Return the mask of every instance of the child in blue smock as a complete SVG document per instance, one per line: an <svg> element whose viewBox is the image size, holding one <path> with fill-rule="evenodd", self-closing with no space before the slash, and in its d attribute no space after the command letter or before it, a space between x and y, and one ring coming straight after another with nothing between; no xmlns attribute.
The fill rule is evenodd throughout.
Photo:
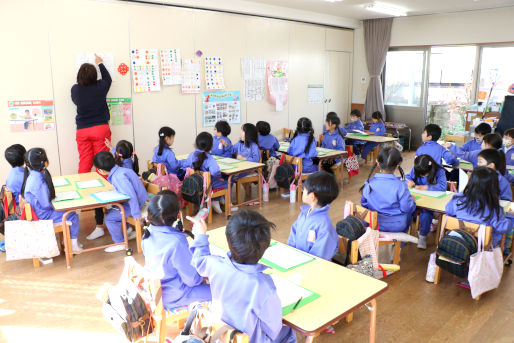
<svg viewBox="0 0 514 343"><path fill-rule="evenodd" d="M31 206L37 216L41 220L53 220L54 223L61 223L64 212L59 212L55 211L51 203L55 198L55 190L50 173L47 169L49 162L45 150L41 148L31 148L25 155L25 164L24 177L21 194L24 198ZM70 227L71 247L72 251L78 251L82 250L82 244L78 243L79 223L79 217L74 211L65 218L72 223ZM107 151L106 153L113 157Z"/></svg>
<svg viewBox="0 0 514 343"><path fill-rule="evenodd" d="M312 173L318 170L317 166L311 160L317 156L316 143L313 133L314 133L311 120L305 117L303 117L298 120L296 129L293 138L287 151L288 155L302 158L302 174Z"/></svg>
<svg viewBox="0 0 514 343"><path fill-rule="evenodd" d="M490 134L492 130L490 125L486 123L482 123L475 127L474 134L474 138L465 143L460 149L464 152L469 152L477 150L482 150L482 142L485 135Z"/></svg>
<svg viewBox="0 0 514 343"><path fill-rule="evenodd" d="M503 140L503 144L505 151L506 159L507 173L505 176L509 182L514 183L514 174L510 174L510 169L514 169L514 128L513 128L506 130L504 133Z"/></svg>
<svg viewBox="0 0 514 343"><path fill-rule="evenodd" d="M460 220L465 221L492 226L492 242L495 247L499 245L503 234L511 230L512 226L512 222L507 218L503 209L499 203L499 194L498 177L496 171L490 168L479 166L474 169L463 192L455 195L446 205L445 210L447 214Z"/></svg>
<svg viewBox="0 0 514 343"><path fill-rule="evenodd" d="M265 251L270 245L271 235L270 230L276 226L267 220L260 214L254 211L246 210L241 210L229 218L225 232L230 251L224 256L216 256L210 254L207 226L203 220L198 221L192 218L188 217L194 224L193 231L196 237L191 246L193 257L192 263L200 275L209 279L212 296L212 312L221 313L221 320L248 335L250 343L268 343L272 342L291 343L296 342L296 334L288 327L282 325L282 307L276 288L270 275L263 273L268 267L258 263Z"/></svg>
<svg viewBox="0 0 514 343"><path fill-rule="evenodd" d="M478 156L478 166L483 166L488 167L496 171L498 175L498 182L500 194L500 200L512 201L512 190L509 182L504 176L506 172L505 161L505 156L503 152L495 149L485 149L481 150Z"/></svg>
<svg viewBox="0 0 514 343"><path fill-rule="evenodd" d="M422 135L423 145L418 148L416 152L416 157L425 154L430 155L434 160L434 161L440 165L443 165L443 158L447 165L448 164L455 167L458 166L459 162L448 150L437 142L441 136L442 130L438 125L434 124L428 124L424 129Z"/></svg>
<svg viewBox="0 0 514 343"><path fill-rule="evenodd" d="M126 168L131 169L137 174L139 174L139 166L137 154L135 152L132 143L126 140L120 140L116 145L116 147L112 147L109 141L106 138L106 145L114 156L116 165Z"/></svg>
<svg viewBox="0 0 514 343"><path fill-rule="evenodd" d="M451 143L447 142L444 146L447 147L452 154L462 159L471 163L475 168L478 164L478 156L481 150L476 150L468 152L464 152L461 148ZM482 149L502 149L502 140L501 136L495 133L490 134L486 134L484 137L481 145Z"/></svg>
<svg viewBox="0 0 514 343"><path fill-rule="evenodd" d="M258 121L256 126L258 133L258 145L260 149L269 151L269 157L277 157L276 152L280 147L279 143L276 137L269 132L271 132L271 128L269 123L265 121Z"/></svg>
<svg viewBox="0 0 514 343"><path fill-rule="evenodd" d="M384 124L382 115L378 110L372 114L372 123L368 132L366 133L376 136L385 136L386 130L385 124ZM374 148L378 145L378 143L372 142L366 142L362 148L359 161L360 165L364 163L367 156L372 150Z"/></svg>
<svg viewBox="0 0 514 343"><path fill-rule="evenodd" d="M12 167L8 174L6 181L6 185L7 189L11 192L15 201L16 205L19 205L19 197L24 179L24 157L26 150L21 144L15 144L8 147L5 151L5 157L8 162ZM9 214L4 214L7 216Z"/></svg>
<svg viewBox="0 0 514 343"><path fill-rule="evenodd" d="M361 112L357 109L355 109L351 111L350 116L350 123L344 127L347 132L350 133L357 133L356 129L357 130L365 132L364 131L364 126L361 120L361 116L362 116ZM365 145L364 141L355 140L351 139L347 139L346 142L347 145L351 145L353 146L353 150L356 155L359 151L359 146Z"/></svg>
<svg viewBox="0 0 514 343"><path fill-rule="evenodd" d="M226 188L227 184L226 180L222 179L220 168L216 161L208 151L211 151L213 144L213 136L207 132L202 132L197 135L195 143L196 147L195 151L189 154L187 158L184 162L184 168L191 168L197 171L208 171L211 175L211 181L212 189ZM212 200L211 204L215 212L219 214L223 213L220 207L219 198L217 198Z"/></svg>
<svg viewBox="0 0 514 343"><path fill-rule="evenodd" d="M420 155L415 158L414 165L410 173L405 176L408 181L408 188L414 188L418 190L439 191L446 191L447 187L447 182L445 170L429 155ZM426 237L430 231L434 213L428 210L422 209L419 217L420 223L418 244L418 248L422 249L426 249Z"/></svg>
<svg viewBox="0 0 514 343"><path fill-rule="evenodd" d="M255 125L247 123L241 126L240 141L233 145L232 150L233 155L235 155L237 159L242 160L253 162L259 162L261 157L259 148L258 143L258 134Z"/></svg>
<svg viewBox="0 0 514 343"><path fill-rule="evenodd" d="M152 162L157 163L161 163L165 165L167 172L172 174L176 174L179 179L182 180L186 172L182 169L182 161L177 160L175 154L172 150L171 146L172 146L174 142L175 132L172 128L168 127L162 127L159 131L159 145L154 149L154 153L152 158Z"/></svg>
<svg viewBox="0 0 514 343"><path fill-rule="evenodd" d="M186 306L196 301L202 302L211 300L210 286L204 283L202 278L191 264L192 257L186 235L194 237L191 232L184 230L180 216L180 200L176 194L168 189L160 192L152 198L148 207L148 219L151 224L144 233L142 241L142 247L145 258L145 267L161 279L162 296L164 308L168 310L180 306Z"/></svg>
<svg viewBox="0 0 514 343"><path fill-rule="evenodd" d="M339 118L336 112L328 112L325 119L325 123L328 122L333 122L331 121L335 118L340 119ZM336 128L338 128L342 135L345 136L347 135L347 130L339 124L342 124L341 123L339 119L339 123ZM327 125L323 125L322 131L324 135L328 132L331 130L325 126Z"/></svg>
<svg viewBox="0 0 514 343"><path fill-rule="evenodd" d="M213 146L211 150L211 154L226 157L232 157L232 145L231 141L228 136L231 132L231 128L227 121L223 120L216 122L214 130Z"/></svg>
<svg viewBox="0 0 514 343"><path fill-rule="evenodd" d="M114 187L118 192L130 197L129 201L122 203L125 214L125 219L131 216L136 220L141 218L141 208L148 199L148 195L144 186L138 176L133 170L121 167L115 164L114 157L108 151L103 151L96 154L93 159L93 163L99 174L105 177ZM123 233L121 229L122 217L119 207L112 207L105 216L105 224L115 243L119 243L124 241ZM103 249L107 252L113 252L126 249L123 245L117 245ZM135 239L135 232L127 230L128 239Z"/></svg>
<svg viewBox="0 0 514 343"><path fill-rule="evenodd" d="M333 175L323 171L312 173L303 184L302 200L306 205L300 207L300 213L297 220L293 224L287 242L287 244L298 249L319 257L330 261L336 252L339 242L339 238L329 216L330 203L337 198L339 191L338 185Z"/></svg>
<svg viewBox="0 0 514 343"><path fill-rule="evenodd" d="M362 206L370 210L378 212L378 218L379 230L387 232L407 232L412 220L412 216L416 208L414 197L410 193L406 182L403 181L404 177L403 171L400 165L402 161L401 153L395 148L391 147L386 147L380 151L377 161L371 171L367 180L361 190L362 194L361 201ZM369 179L377 167L380 169L373 178ZM398 178L394 174L398 169L403 179Z"/></svg>
<svg viewBox="0 0 514 343"><path fill-rule="evenodd" d="M325 123L325 127L327 130L324 134L321 143L321 147L324 148L345 151L345 145L344 136L346 135L346 131L343 129L341 130L339 117L337 117L334 112L329 112L335 115L329 116L327 114L327 120ZM323 160L322 165L323 169L328 172L332 172L330 168L334 165L341 165L341 158L335 158L337 159Z"/></svg>

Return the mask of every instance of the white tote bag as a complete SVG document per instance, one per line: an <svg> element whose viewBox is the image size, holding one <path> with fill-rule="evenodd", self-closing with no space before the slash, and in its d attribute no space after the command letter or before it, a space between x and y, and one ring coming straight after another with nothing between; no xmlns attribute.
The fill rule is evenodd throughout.
<svg viewBox="0 0 514 343"><path fill-rule="evenodd" d="M485 226L481 225L479 229L477 252L470 257L468 279L471 290L471 294L474 299L480 295L499 286L502 277L503 269L503 259L500 247L493 248L492 251L488 251L484 250Z"/></svg>
<svg viewBox="0 0 514 343"><path fill-rule="evenodd" d="M25 259L40 258L38 257L49 258L59 255L59 251L52 220L44 220L32 221L19 220L15 221L5 221L5 237L6 261Z"/></svg>

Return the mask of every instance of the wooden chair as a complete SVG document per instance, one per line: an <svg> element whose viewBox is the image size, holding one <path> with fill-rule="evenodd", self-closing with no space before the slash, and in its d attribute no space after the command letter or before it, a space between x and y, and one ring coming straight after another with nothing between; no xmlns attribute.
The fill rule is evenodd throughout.
<svg viewBox="0 0 514 343"><path fill-rule="evenodd" d="M4 203L6 205L7 211L5 214L5 218L12 214L16 213L17 207L14 197L11 191L10 191L5 187L7 186L2 186L2 191L0 195L1 202L0 206L4 207Z"/></svg>
<svg viewBox="0 0 514 343"><path fill-rule="evenodd" d="M136 238L137 252L140 253L142 252L141 246L142 236L142 226L141 219L134 219L131 215L131 217L126 218L126 222L134 227L136 232ZM163 188L155 184L145 181L141 179L142 182L148 194L156 194L162 190L167 188ZM145 218L148 213L141 213L141 218Z"/></svg>
<svg viewBox="0 0 514 343"><path fill-rule="evenodd" d="M458 220L457 218L451 217L447 215L442 215L442 224L447 220L444 227L441 226L442 233L441 233L440 237L444 236L448 232L454 230L463 230L472 234L476 237L478 236L478 230L481 224L472 223ZM489 248L492 243L492 226L486 226L486 229L484 243L484 249ZM434 284L438 284L440 280L441 272L441 268L437 265L434 278ZM504 244L505 238L505 234L502 241ZM501 244L501 248L503 252L503 244ZM479 301L480 296L475 299Z"/></svg>
<svg viewBox="0 0 514 343"><path fill-rule="evenodd" d="M36 218L33 217L32 212L33 212L30 204L24 200L24 198L20 196L20 207L24 212L25 210L25 220L30 221L35 221L39 220L36 216ZM59 242L63 242L63 229L62 224L58 223L54 223L54 231L55 233L59 233ZM39 268L40 265L39 258L33 258L33 264L35 268ZM69 238L68 239L68 246L71 246L71 242ZM68 225L71 225L71 222L68 222ZM60 249L63 250L65 249Z"/></svg>
<svg viewBox="0 0 514 343"><path fill-rule="evenodd" d="M303 174L302 171L303 168L302 163L302 158L300 157L296 157L288 155L284 155L283 163L289 163L296 167L297 171L297 174L301 176L297 179L297 201L300 202L302 198L302 182L311 174Z"/></svg>
<svg viewBox="0 0 514 343"><path fill-rule="evenodd" d="M445 141L450 142L459 143L464 144L466 141L466 136L452 135L446 135L444 139Z"/></svg>
<svg viewBox="0 0 514 343"><path fill-rule="evenodd" d="M259 176L258 174L256 175L251 175L244 177L241 178L236 181L236 188L237 200L238 204L242 203L242 194L240 191L242 186L245 187L245 197L246 197L251 193L251 189L250 185L255 182L259 183ZM262 153L262 149L260 155L259 163L262 163L263 151ZM269 157L269 153L268 151L268 155Z"/></svg>
<svg viewBox="0 0 514 343"><path fill-rule="evenodd" d="M341 184L339 185L343 186L343 181L342 168L344 167L344 163L342 161L340 165L335 165L335 164L331 166L331 170L332 170L336 179ZM321 143L324 137L324 134L321 134L319 138L318 147L321 147ZM320 165L320 169L321 171L321 167Z"/></svg>
<svg viewBox="0 0 514 343"><path fill-rule="evenodd" d="M285 140L292 137L294 133L294 130L289 129L285 128L283 128L283 140Z"/></svg>
<svg viewBox="0 0 514 343"><path fill-rule="evenodd" d="M211 204L211 199L223 196L227 197L228 193L227 188L219 189L215 191L212 188L212 181L210 172L204 171L195 171L195 173L201 176L206 179L207 189L205 195L205 199L209 199L208 203L208 207L209 211L207 221L209 224L212 223L212 212L213 212ZM188 208L188 214L193 217L193 204L189 202L187 206ZM231 204L225 204L225 215L228 216L228 207Z"/></svg>

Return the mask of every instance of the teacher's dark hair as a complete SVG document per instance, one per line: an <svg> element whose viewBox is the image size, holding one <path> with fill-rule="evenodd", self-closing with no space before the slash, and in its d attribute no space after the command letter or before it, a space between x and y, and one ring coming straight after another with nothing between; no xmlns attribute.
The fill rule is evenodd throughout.
<svg viewBox="0 0 514 343"><path fill-rule="evenodd" d="M77 83L81 86L85 87L96 84L97 80L97 73L96 69L94 65L87 63L83 63L79 69L77 76Z"/></svg>

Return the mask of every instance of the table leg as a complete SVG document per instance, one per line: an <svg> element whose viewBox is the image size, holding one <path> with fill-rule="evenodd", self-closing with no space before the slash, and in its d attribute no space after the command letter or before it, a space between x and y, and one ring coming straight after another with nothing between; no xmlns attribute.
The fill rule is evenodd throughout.
<svg viewBox="0 0 514 343"><path fill-rule="evenodd" d="M306 336L305 339L305 343L312 343L314 340L314 336Z"/></svg>
<svg viewBox="0 0 514 343"><path fill-rule="evenodd" d="M262 168L258 168L259 179L258 184L259 203L259 205L261 208L263 204L262 189L262 178L263 180L262 172Z"/></svg>
<svg viewBox="0 0 514 343"><path fill-rule="evenodd" d="M119 203L114 203L113 206L117 206L120 210L120 212L122 216L122 231L124 236L125 250L127 250L129 249L128 245L127 232L127 227L126 223L125 212L123 206Z"/></svg>
<svg viewBox="0 0 514 343"><path fill-rule="evenodd" d="M71 268L71 263L70 259L71 253L71 248L69 244L69 240L70 234L66 221L67 215L72 211L68 211L63 214L62 220L63 234L64 246L66 261L66 265L68 269Z"/></svg>
<svg viewBox="0 0 514 343"><path fill-rule="evenodd" d="M408 128L409 132L409 151L411 151L411 130L412 129Z"/></svg>
<svg viewBox="0 0 514 343"><path fill-rule="evenodd" d="M374 343L375 342L376 330L376 320L377 306L376 299L374 299L370 301L371 305L371 306L367 308L370 310L370 334L369 341L370 343Z"/></svg>
<svg viewBox="0 0 514 343"><path fill-rule="evenodd" d="M227 190L227 195L225 201L225 206L229 206L226 209L227 219L231 214L231 209L232 205L231 198L231 189L232 179L232 175L229 175L228 179Z"/></svg>

